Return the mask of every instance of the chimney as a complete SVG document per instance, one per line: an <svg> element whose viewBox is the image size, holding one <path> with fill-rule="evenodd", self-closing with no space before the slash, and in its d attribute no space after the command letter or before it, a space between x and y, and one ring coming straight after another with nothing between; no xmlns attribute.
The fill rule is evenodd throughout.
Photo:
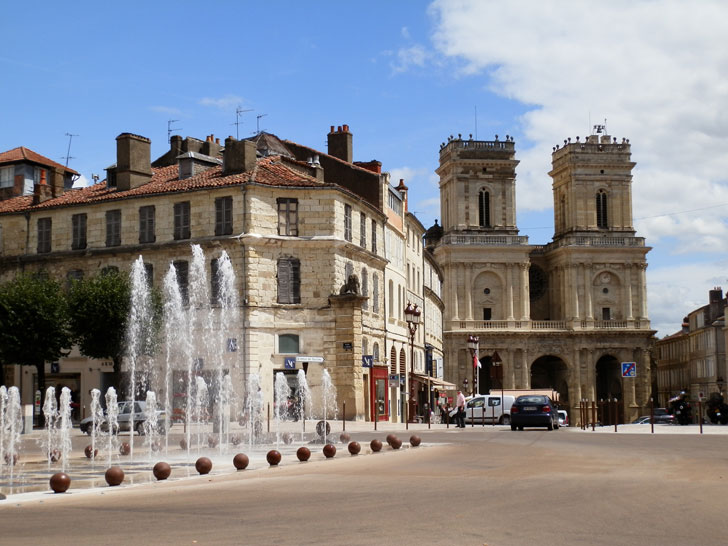
<svg viewBox="0 0 728 546"><path fill-rule="evenodd" d="M345 125L337 127L336 131L334 130L334 126L331 126L331 130L328 136L328 154L352 164L353 156L353 136L349 131L349 126L345 124Z"/></svg>
<svg viewBox="0 0 728 546"><path fill-rule="evenodd" d="M147 138L129 133L122 133L116 138L117 144L117 152L116 185L118 190L128 190L136 188L150 181L152 176L150 153L151 141Z"/></svg>
<svg viewBox="0 0 728 546"><path fill-rule="evenodd" d="M253 141L247 140L239 141L230 136L225 141L225 149L223 155L223 175L227 175L251 171L253 170L256 164L256 158L257 150L256 145Z"/></svg>
<svg viewBox="0 0 728 546"><path fill-rule="evenodd" d="M64 193L64 171L59 167L55 167L50 173L50 185L52 192L53 197L58 197Z"/></svg>
<svg viewBox="0 0 728 546"><path fill-rule="evenodd" d="M202 146L201 151L202 154L212 157L218 157L221 151L221 147L219 143L219 139L215 140L214 135L209 135L206 139Z"/></svg>

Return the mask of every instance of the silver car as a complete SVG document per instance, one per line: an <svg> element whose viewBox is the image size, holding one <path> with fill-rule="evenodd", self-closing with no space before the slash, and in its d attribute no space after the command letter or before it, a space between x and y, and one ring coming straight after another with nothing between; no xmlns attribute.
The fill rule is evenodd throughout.
<svg viewBox="0 0 728 546"><path fill-rule="evenodd" d="M118 403L119 412L117 422L119 427L113 432L129 432L131 427L141 435L145 435L144 424L146 418L146 401L135 401L133 417L131 410L132 401L122 401ZM163 410L157 410L158 433L164 434L165 430L165 422L166 412ZM82 432L92 435L92 417L87 417L80 422L79 427ZM105 417L104 420L97 426L97 430L108 432L108 424Z"/></svg>

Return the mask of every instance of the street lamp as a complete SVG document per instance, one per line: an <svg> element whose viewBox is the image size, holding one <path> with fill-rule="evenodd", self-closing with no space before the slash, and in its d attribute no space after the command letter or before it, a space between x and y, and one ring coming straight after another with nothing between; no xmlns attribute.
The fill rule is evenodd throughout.
<svg viewBox="0 0 728 546"><path fill-rule="evenodd" d="M476 365L475 361L479 348L479 339L477 336L469 335L467 342L468 347L471 353L472 367L472 386L473 390L472 394L475 395L476 393L476 388L477 384L476 379L476 371L475 373Z"/></svg>
<svg viewBox="0 0 728 546"><path fill-rule="evenodd" d="M408 327L410 339L410 372L409 381L406 382L409 390L409 397L413 397L413 388L412 375L414 372L413 362L414 364L414 339L416 331L420 321L421 312L416 303L413 307L409 301L404 311L405 319ZM406 429L408 429L409 415L408 407L409 405L409 400L407 400L405 406L405 415Z"/></svg>

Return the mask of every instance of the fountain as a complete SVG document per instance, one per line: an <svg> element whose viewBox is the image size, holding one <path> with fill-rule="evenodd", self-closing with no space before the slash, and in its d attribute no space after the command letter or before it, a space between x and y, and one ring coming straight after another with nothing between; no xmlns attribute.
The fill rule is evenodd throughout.
<svg viewBox="0 0 728 546"><path fill-rule="evenodd" d="M330 374L327 369L324 369L322 373L322 405L323 431L320 435L326 444L326 436L328 433L329 426L326 420L331 416L336 420L338 409L336 397L337 396L336 389L331 380Z"/></svg>
<svg viewBox="0 0 728 546"><path fill-rule="evenodd" d="M263 405L263 397L260 382L260 376L256 373L252 373L248 376L247 389L247 398L246 409L248 429L249 449L251 452L256 439L262 434Z"/></svg>
<svg viewBox="0 0 728 546"><path fill-rule="evenodd" d="M67 387L63 387L61 391L60 400L60 404L58 410L59 421L58 426L59 442L58 440L61 458L62 472L66 471L67 464L72 447L71 436L72 423L71 416L71 390Z"/></svg>
<svg viewBox="0 0 728 546"><path fill-rule="evenodd" d="M95 462L96 452L96 446L99 429L104 417L102 408L100 402L100 389L92 389L91 394L92 399L90 407L92 419L91 429L92 447L91 454L92 452L91 458L93 462Z"/></svg>
<svg viewBox="0 0 728 546"><path fill-rule="evenodd" d="M202 376L196 376L194 407L195 422L197 423L197 442L196 440L198 455L202 442L203 429L202 425L207 419L209 403L209 393L207 384ZM190 447L188 444L188 451Z"/></svg>
<svg viewBox="0 0 728 546"><path fill-rule="evenodd" d="M281 421L287 418L288 403L291 393L291 391L285 376L282 372L277 372L275 378L275 400L274 413L276 425L276 448L279 448L281 438L280 427Z"/></svg>
<svg viewBox="0 0 728 546"><path fill-rule="evenodd" d="M9 481L12 487L14 476L14 468L19 458L20 440L20 436L23 425L19 389L12 385L7 391L7 404L5 410L5 420L2 434L5 447L4 451L3 460L10 466L9 475Z"/></svg>
<svg viewBox="0 0 728 546"><path fill-rule="evenodd" d="M0 387L0 470L4 463L5 447L6 441L5 437L6 423L6 410L8 402L8 394L7 389L3 384Z"/></svg>
<svg viewBox="0 0 728 546"><path fill-rule="evenodd" d="M43 440L43 445L49 468L51 463L54 452L57 448L57 430L58 412L55 387L47 387L43 407L43 411L45 427L45 436Z"/></svg>
<svg viewBox="0 0 728 546"><path fill-rule="evenodd" d="M116 391L114 387L109 387L105 396L107 411L107 424L108 430L107 434L108 438L107 451L107 466L111 467L113 454L116 453L118 440L115 433L118 429L118 417L119 411Z"/></svg>
<svg viewBox="0 0 728 546"><path fill-rule="evenodd" d="M159 427L157 409L156 395L154 391L147 391L146 396L145 415L145 419L143 423L143 428L145 435L145 441L144 443L148 448L149 461L151 459L153 451L158 451L159 446L158 441L159 431Z"/></svg>
<svg viewBox="0 0 728 546"><path fill-rule="evenodd" d="M299 369L297 373L298 388L297 389L297 413L303 424L301 435L301 441L304 441L305 430L306 412L307 408L310 409L311 405L311 392L307 380L305 371L303 369Z"/></svg>

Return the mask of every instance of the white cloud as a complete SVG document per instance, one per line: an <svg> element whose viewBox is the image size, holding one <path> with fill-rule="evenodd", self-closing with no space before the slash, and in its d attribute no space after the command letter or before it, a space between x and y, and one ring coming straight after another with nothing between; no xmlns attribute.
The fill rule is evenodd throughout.
<svg viewBox="0 0 728 546"><path fill-rule="evenodd" d="M722 253L728 250L728 228L723 220L728 207L703 208L708 204L728 203L728 82L728 48L718 46L728 34L728 4L717 1L690 3L671 0L658 3L641 1L581 2L487 2L479 0L438 0L430 7L436 23L433 40L439 53L461 63L463 74L488 74L490 91L534 107L521 118L519 130L533 145L527 148L517 142L519 207L538 210L552 205L551 187L548 175L552 146L567 137L587 134L589 124L606 122L611 135L631 139L633 160L637 162L633 183L633 210L636 218L704 208L699 211L640 221L638 227L651 243L668 236L677 238L676 252L699 249Z"/></svg>
<svg viewBox="0 0 728 546"><path fill-rule="evenodd" d="M389 64L394 72L403 72L413 67L423 68L424 67L430 55L424 46L419 44L415 44L408 47L400 48L396 53L396 58Z"/></svg>
<svg viewBox="0 0 728 546"><path fill-rule="evenodd" d="M183 113L180 109L173 107L169 107L160 105L150 106L149 110L167 115L179 116Z"/></svg>
<svg viewBox="0 0 728 546"><path fill-rule="evenodd" d="M214 107L220 109L230 109L240 105L244 102L243 98L239 96L231 94L227 94L219 98L209 97L205 97L199 100L199 105Z"/></svg>

